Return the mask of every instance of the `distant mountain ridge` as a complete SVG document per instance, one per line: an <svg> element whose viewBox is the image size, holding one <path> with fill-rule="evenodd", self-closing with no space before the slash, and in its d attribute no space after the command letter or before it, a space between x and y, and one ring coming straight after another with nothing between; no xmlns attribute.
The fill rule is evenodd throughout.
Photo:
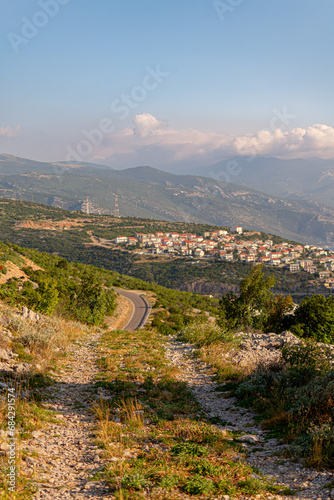
<svg viewBox="0 0 334 500"><path fill-rule="evenodd" d="M37 162L8 155L0 155L0 196L4 197L38 202L71 210L79 210L87 198L102 213L113 213L115 206L115 195L117 195L121 214L163 220L205 223L224 226L241 225L250 229L261 230L306 243L334 246L334 208L322 204L316 200L296 199L298 200L280 198L248 187L198 175L177 175L146 166L117 170L101 165L83 162L70 163L64 162L51 163Z"/></svg>
<svg viewBox="0 0 334 500"><path fill-rule="evenodd" d="M292 199L301 199L315 201L329 206L334 207L334 159L313 158L309 159L290 159L286 160L270 157L253 156L255 157L236 156L202 168L194 169L189 172L194 175L204 175L208 177L238 184L269 193L275 196Z"/></svg>

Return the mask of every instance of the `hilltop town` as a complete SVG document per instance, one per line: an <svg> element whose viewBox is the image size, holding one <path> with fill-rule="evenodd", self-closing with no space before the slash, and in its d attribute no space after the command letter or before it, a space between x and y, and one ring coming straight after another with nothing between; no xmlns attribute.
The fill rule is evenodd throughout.
<svg viewBox="0 0 334 500"><path fill-rule="evenodd" d="M135 248L137 253L142 254L185 256L191 258L202 259L213 257L229 262L238 261L249 263L262 263L268 266L275 266L288 269L292 274L303 270L318 277L327 289L334 289L334 251L311 245L293 244L284 240L276 245L272 239L263 239L260 232L246 231L240 226L234 226L227 230L223 229L197 234L172 232L168 233L159 232L153 233L137 233L133 236L117 236L114 240L114 244Z"/></svg>

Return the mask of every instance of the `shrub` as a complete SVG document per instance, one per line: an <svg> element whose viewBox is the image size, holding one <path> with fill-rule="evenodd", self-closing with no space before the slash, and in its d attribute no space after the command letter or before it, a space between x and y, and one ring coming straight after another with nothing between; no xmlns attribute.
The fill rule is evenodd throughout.
<svg viewBox="0 0 334 500"><path fill-rule="evenodd" d="M334 401L334 371L331 367L324 347L308 343L304 345L289 346L283 349L283 363L277 363L266 369L259 369L237 387L234 394L248 404L252 404L262 415L264 427L275 430L275 432L291 441L296 439L300 450L307 456L309 465L324 466L333 466L334 458L334 431L332 426Z"/></svg>
<svg viewBox="0 0 334 500"><path fill-rule="evenodd" d="M305 450L307 456L306 463L309 466L317 467L323 465L332 468L334 467L334 429L332 425L328 424L324 424L324 425L312 428L307 435Z"/></svg>
<svg viewBox="0 0 334 500"><path fill-rule="evenodd" d="M290 329L294 333L304 338L312 338L318 341L328 343L334 343L334 297L332 296L327 298L323 295L314 295L303 300L295 312L293 319L293 324Z"/></svg>
<svg viewBox="0 0 334 500"><path fill-rule="evenodd" d="M308 342L308 343L290 346L285 346L282 350L282 359L286 364L288 369L287 372L289 380L289 384L293 386L301 386L310 381L314 377L326 373L330 368L330 363L328 359L326 351L321 347Z"/></svg>
<svg viewBox="0 0 334 500"><path fill-rule="evenodd" d="M314 424L321 425L321 424L330 422L332 417L331 411L334 406L334 371L332 370L323 376L318 376L313 379L307 384L297 389L291 387L289 397L291 403L288 412L298 424L301 427L308 428L310 420Z"/></svg>
<svg viewBox="0 0 334 500"><path fill-rule="evenodd" d="M226 326L233 328L240 326L252 326L257 328L261 328L268 315L267 309L272 297L271 288L275 285L276 281L273 276L266 277L262 271L263 263L252 268L249 275L240 283L240 294L236 295L229 293L223 296L220 302L221 309L220 320L221 326Z"/></svg>
<svg viewBox="0 0 334 500"><path fill-rule="evenodd" d="M182 330L181 334L182 338L187 342L195 344L199 346L199 347L208 346L215 343L230 342L234 341L235 339L234 335L230 332L225 331L217 325L210 323L195 322L187 326Z"/></svg>

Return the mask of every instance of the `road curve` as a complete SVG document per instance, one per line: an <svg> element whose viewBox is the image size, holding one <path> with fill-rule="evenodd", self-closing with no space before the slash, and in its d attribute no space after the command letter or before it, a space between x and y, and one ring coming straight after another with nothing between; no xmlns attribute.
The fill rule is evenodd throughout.
<svg viewBox="0 0 334 500"><path fill-rule="evenodd" d="M123 329L126 330L134 331L136 330L145 324L148 318L150 310L150 305L146 299L137 293L131 291L118 288L115 288L116 292L130 300L134 306L133 313L130 319L127 324Z"/></svg>

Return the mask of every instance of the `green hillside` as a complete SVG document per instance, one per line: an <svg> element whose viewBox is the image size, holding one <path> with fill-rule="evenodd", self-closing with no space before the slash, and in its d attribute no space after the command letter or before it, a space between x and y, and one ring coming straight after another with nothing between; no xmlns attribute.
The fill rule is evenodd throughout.
<svg viewBox="0 0 334 500"><path fill-rule="evenodd" d="M163 220L191 222L227 226L239 224L250 229L261 230L304 242L332 245L334 240L334 210L321 204L317 201L303 200L283 199L246 187L206 177L190 175L176 175L145 166L120 170L109 169L104 166L91 164L45 163L36 162L0 154L0 196L4 197L38 202L71 210L80 210L88 197L92 213L114 214L115 202L115 195L117 195L121 215L141 217Z"/></svg>
<svg viewBox="0 0 334 500"><path fill-rule="evenodd" d="M194 265L190 259L183 257L170 257L142 256L118 247L105 247L92 244L92 237L110 240L119 235L133 236L138 232L144 233L162 231L199 233L219 228L219 226L180 223L125 217L118 218L107 216L88 215L80 212L73 212L35 203L8 200L0 201L1 232L0 239L24 247L36 249L51 254L56 254L70 261L93 265L164 286L185 291L192 291L203 294L219 296L224 292L237 290L240 282L249 272L252 264L220 261L213 257ZM301 272L297 274L292 274L285 270L269 268L266 272L275 275L277 280L277 290L286 293L304 294L316 292L313 280L309 273ZM64 221L71 226L67 230L57 229L56 224ZM282 240L276 236L274 240L278 243Z"/></svg>

